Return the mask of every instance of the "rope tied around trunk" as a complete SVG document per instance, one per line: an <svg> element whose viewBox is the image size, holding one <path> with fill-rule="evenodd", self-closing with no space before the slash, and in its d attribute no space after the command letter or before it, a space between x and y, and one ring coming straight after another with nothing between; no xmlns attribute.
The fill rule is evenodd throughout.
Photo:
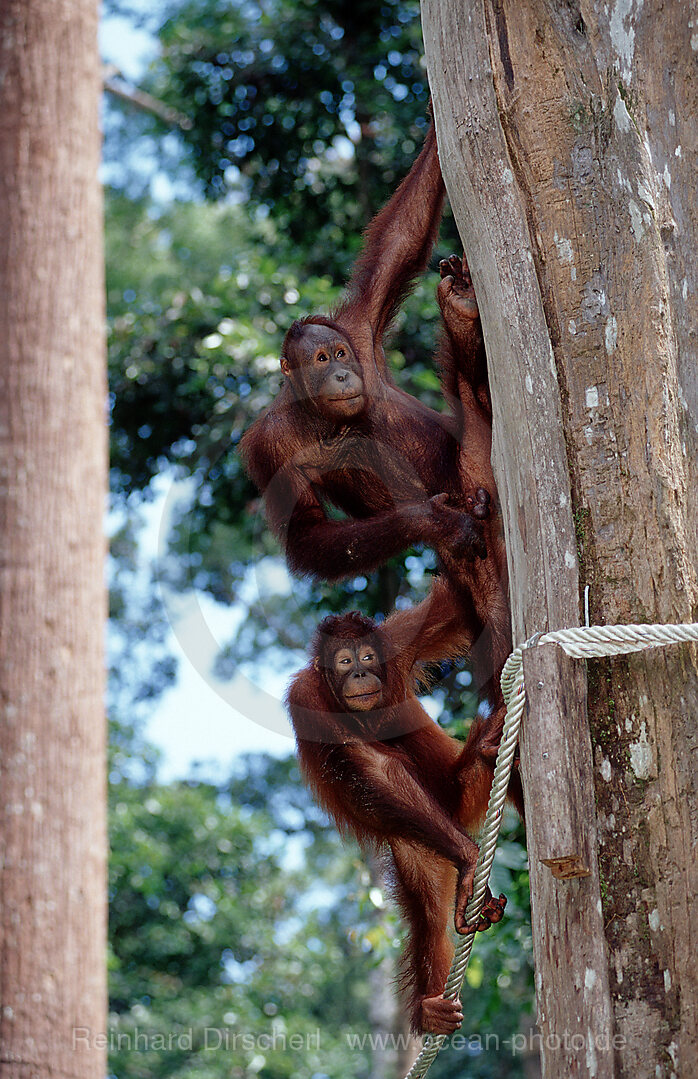
<svg viewBox="0 0 698 1079"><path fill-rule="evenodd" d="M698 642L698 623L672 624L589 626L537 634L515 649L507 659L501 675L501 683L506 709L502 737L497 756L489 802L481 837L480 853L474 878L473 894L466 908L465 917L469 923L475 923L482 909L501 825L502 814L526 701L523 667L523 650L550 642L560 645L569 657L580 659L624 655L652 648L687 642ZM471 933L459 939L444 990L444 997L454 1000L459 997L469 961L475 934ZM404 1079L423 1079L448 1036L426 1034L422 1050Z"/></svg>

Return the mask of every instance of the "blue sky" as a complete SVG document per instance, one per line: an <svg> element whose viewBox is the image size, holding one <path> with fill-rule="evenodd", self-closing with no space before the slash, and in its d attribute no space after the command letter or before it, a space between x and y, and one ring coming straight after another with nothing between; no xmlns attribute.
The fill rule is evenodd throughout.
<svg viewBox="0 0 698 1079"><path fill-rule="evenodd" d="M220 649L230 639L242 616L240 606L220 606L203 593L191 591L183 595L164 593L163 597L172 629L169 645L178 662L178 680L155 705L147 730L148 737L165 753L160 778L167 780L188 774L193 762L208 762L204 774L222 778L228 773L231 759L241 752L262 751L285 754L293 750L292 734L282 702L284 692L294 665L290 659L277 670L264 669L252 680L240 672L227 682L217 679L213 672L213 664ZM145 560L157 560L168 529L168 499L163 492L146 510L146 524L142 540L142 554ZM252 599L258 585L253 573L248 588Z"/></svg>
<svg viewBox="0 0 698 1079"><path fill-rule="evenodd" d="M101 20L99 37L102 60L116 64L126 77L137 80L144 67L155 52L155 43L152 35L143 30L137 28L128 20L122 17L105 17Z"/></svg>

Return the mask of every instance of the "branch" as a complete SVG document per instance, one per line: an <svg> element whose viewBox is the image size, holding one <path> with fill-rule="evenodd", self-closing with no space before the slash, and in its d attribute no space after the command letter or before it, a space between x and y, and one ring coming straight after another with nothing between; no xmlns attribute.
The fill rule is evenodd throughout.
<svg viewBox="0 0 698 1079"><path fill-rule="evenodd" d="M111 64L106 64L103 68L103 85L105 90L112 95L138 109L155 115L171 126L178 127L184 131L192 130L193 121L185 115L144 91L128 85L117 67Z"/></svg>

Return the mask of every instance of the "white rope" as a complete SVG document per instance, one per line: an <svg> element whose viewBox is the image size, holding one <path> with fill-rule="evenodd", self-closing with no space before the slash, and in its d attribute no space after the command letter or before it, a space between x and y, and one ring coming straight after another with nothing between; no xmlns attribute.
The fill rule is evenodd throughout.
<svg viewBox="0 0 698 1079"><path fill-rule="evenodd" d="M481 839L480 852L474 879L473 895L466 908L465 917L469 924L476 922L482 909L501 824L502 813L526 699L523 669L523 652L526 648L549 643L557 643L573 658L589 658L627 654L651 648L692 641L698 642L698 623L683 624L625 625L595 626L561 630L535 636L513 651L505 663L501 677L501 685L507 710L495 766L492 787ZM459 939L444 991L445 998L453 1000L459 998L475 935L471 933ZM420 1053L404 1079L423 1079L448 1036L427 1034Z"/></svg>
<svg viewBox="0 0 698 1079"><path fill-rule="evenodd" d="M626 654L650 648L698 640L698 623L683 624L625 625L595 626L563 630L547 633L538 639L537 644L552 643L559 643L568 655L574 658L588 658Z"/></svg>

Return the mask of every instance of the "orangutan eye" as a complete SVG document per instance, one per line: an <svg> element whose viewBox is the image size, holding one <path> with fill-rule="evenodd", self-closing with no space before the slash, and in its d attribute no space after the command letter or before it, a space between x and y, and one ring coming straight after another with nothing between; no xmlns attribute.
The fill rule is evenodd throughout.
<svg viewBox="0 0 698 1079"><path fill-rule="evenodd" d="M324 353L320 353L317 357L317 361L321 363L329 362L328 361L328 356Z"/></svg>
<svg viewBox="0 0 698 1079"><path fill-rule="evenodd" d="M375 658L373 653L366 653L363 657L364 662L365 661L372 662Z"/></svg>
<svg viewBox="0 0 698 1079"><path fill-rule="evenodd" d="M342 348L338 348L335 354L337 359L339 359L343 358L346 354L345 350Z"/></svg>

